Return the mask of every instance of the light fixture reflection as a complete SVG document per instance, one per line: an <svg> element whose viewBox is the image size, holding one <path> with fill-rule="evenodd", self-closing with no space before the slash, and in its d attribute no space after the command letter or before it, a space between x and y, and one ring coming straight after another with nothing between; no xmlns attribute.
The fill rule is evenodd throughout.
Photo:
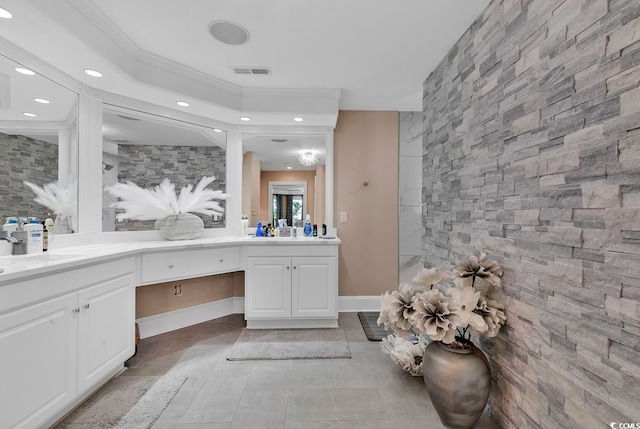
<svg viewBox="0 0 640 429"><path fill-rule="evenodd" d="M26 75L31 76L35 75L35 72L29 69L24 68L20 67L15 67L14 70L19 73Z"/></svg>
<svg viewBox="0 0 640 429"><path fill-rule="evenodd" d="M316 153L309 151L305 151L298 156L298 161L304 166L308 167L314 165L318 162L318 158Z"/></svg>
<svg viewBox="0 0 640 429"><path fill-rule="evenodd" d="M90 69L86 69L84 70L86 74L92 77L96 77L98 78L103 76L104 75L100 72L95 70Z"/></svg>
<svg viewBox="0 0 640 429"><path fill-rule="evenodd" d="M12 18L12 14L7 10L3 8L0 8L0 18L8 19Z"/></svg>

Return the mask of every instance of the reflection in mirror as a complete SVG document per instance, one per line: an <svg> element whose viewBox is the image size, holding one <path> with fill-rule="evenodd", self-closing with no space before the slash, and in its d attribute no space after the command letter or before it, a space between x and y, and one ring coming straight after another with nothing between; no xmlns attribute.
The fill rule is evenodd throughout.
<svg viewBox="0 0 640 429"><path fill-rule="evenodd" d="M243 213L248 215L250 226L256 226L259 221L265 225L281 218L289 218L289 210L293 211L298 206L293 204L294 199L285 197L276 200L273 194L279 194L270 189L270 183L274 186L300 183L299 189L303 189L303 206L299 215L288 220L287 225L302 227L306 213L311 215L311 224L322 225L325 221L325 177L326 137L322 135L289 135L243 134L243 192L242 205ZM308 165L303 165L299 157L309 152L316 158Z"/></svg>
<svg viewBox="0 0 640 429"><path fill-rule="evenodd" d="M59 186L67 187L73 195L77 195L77 161L78 145L77 122L77 105L78 97L76 93L39 74L0 54L0 155L3 161L3 171L0 177L0 214L3 222L5 217L35 217L44 222L49 212L54 216L52 209L34 201L35 195L23 182L28 181L40 187L57 181ZM72 209L70 233L77 224L77 209ZM15 69L21 69L22 73Z"/></svg>
<svg viewBox="0 0 640 429"><path fill-rule="evenodd" d="M215 129L155 115L112 106L105 106L103 117L103 160L102 165L103 189L118 182L125 183L129 181L143 188L152 188L158 185L164 178L168 178L176 187L177 191L190 184L195 186L203 176L215 176L216 180L208 188L225 191L226 187L226 133ZM102 231L121 231L150 230L154 228L154 222L127 220L120 222L116 220L116 209L110 205L114 202L108 193L103 192ZM225 225L224 217L200 216L203 220L206 228L219 228Z"/></svg>
<svg viewBox="0 0 640 429"><path fill-rule="evenodd" d="M269 194L268 201L270 202L269 209L269 222L273 225L278 225L278 220L286 219L286 226L299 226L303 225L304 219L303 213L307 206L306 202L307 186L307 181L290 182L280 181L269 181Z"/></svg>

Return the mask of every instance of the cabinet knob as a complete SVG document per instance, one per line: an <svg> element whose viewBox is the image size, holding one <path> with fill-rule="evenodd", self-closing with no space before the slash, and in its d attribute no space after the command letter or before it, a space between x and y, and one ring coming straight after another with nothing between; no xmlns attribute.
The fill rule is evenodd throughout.
<svg viewBox="0 0 640 429"><path fill-rule="evenodd" d="M220 264L221 263L224 262L224 259L219 259Z"/></svg>
<svg viewBox="0 0 640 429"><path fill-rule="evenodd" d="M80 308L74 308L72 311L72 312L77 314L78 313L80 312Z"/></svg>
<svg viewBox="0 0 640 429"><path fill-rule="evenodd" d="M168 265L168 267L169 269L173 269L175 267L173 266L175 265L172 264Z"/></svg>
<svg viewBox="0 0 640 429"><path fill-rule="evenodd" d="M90 308L90 303L85 304L83 307L86 311L87 310Z"/></svg>
<svg viewBox="0 0 640 429"><path fill-rule="evenodd" d="M285 267L287 268L285 269L290 270L290 267L288 266Z"/></svg>
<svg viewBox="0 0 640 429"><path fill-rule="evenodd" d="M293 266L293 269L296 270L297 268L297 266Z"/></svg>

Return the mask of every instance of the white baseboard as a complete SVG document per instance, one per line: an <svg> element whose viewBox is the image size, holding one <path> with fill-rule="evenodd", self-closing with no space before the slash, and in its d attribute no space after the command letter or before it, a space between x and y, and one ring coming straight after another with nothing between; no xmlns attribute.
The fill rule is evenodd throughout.
<svg viewBox="0 0 640 429"><path fill-rule="evenodd" d="M146 338L225 316L232 314L244 314L244 297L232 297L173 311L137 319L139 326L141 338ZM380 296L342 296L338 298L338 312L375 311L380 311Z"/></svg>
<svg viewBox="0 0 640 429"><path fill-rule="evenodd" d="M236 313L244 313L244 298L235 298L233 297L185 308L142 318L135 320L139 325L141 339L157 335L225 316Z"/></svg>
<svg viewBox="0 0 640 429"><path fill-rule="evenodd" d="M379 311L381 306L381 299L379 295L373 296L340 296L338 299L338 311L342 312Z"/></svg>

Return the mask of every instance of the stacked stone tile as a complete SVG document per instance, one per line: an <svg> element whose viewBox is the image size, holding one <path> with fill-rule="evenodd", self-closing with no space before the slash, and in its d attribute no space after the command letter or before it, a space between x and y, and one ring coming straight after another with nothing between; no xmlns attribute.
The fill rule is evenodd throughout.
<svg viewBox="0 0 640 429"><path fill-rule="evenodd" d="M445 266L482 250L501 263L505 270L503 281L508 323L497 338L482 342L492 362L494 385L490 402L497 421L505 428L606 428L610 422L640 422L640 1L633 0L494 0L424 83L423 191L424 257L426 266Z"/></svg>
<svg viewBox="0 0 640 429"><path fill-rule="evenodd" d="M29 181L41 186L58 180L58 146L21 135L11 135L0 133L0 158L2 162L3 170L0 176L0 218L3 224L6 216L34 216L44 220L50 210L34 201L35 194L24 185L23 181Z"/></svg>
<svg viewBox="0 0 640 429"><path fill-rule="evenodd" d="M150 188L159 184L164 178L168 178L176 187L178 191L184 186L191 184L196 185L203 176L213 176L217 178L209 188L225 191L226 187L226 150L217 146L164 146L142 145L128 145L120 144L117 149L121 160L119 164L118 181L123 182L130 181L143 188ZM129 230L149 230L153 228L153 221L128 221L116 223L116 230L120 231ZM211 216L201 216L207 228L224 226L224 220L220 218L219 223L214 224ZM224 201L220 203L224 206Z"/></svg>

